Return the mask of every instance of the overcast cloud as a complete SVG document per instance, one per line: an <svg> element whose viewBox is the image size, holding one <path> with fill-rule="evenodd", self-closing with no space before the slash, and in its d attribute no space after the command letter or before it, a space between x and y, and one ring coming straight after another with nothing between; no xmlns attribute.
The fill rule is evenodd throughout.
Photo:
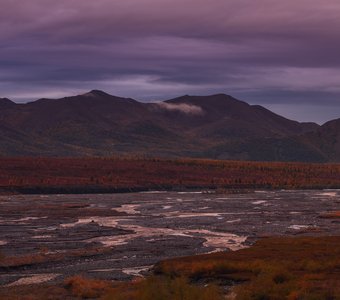
<svg viewBox="0 0 340 300"><path fill-rule="evenodd" d="M131 97L145 101L161 100L185 94L203 95L224 92L251 103L261 104L281 114L295 119L322 122L332 118L340 117L340 2L336 0L289 0L285 1L265 0L69 0L0 0L0 97L8 97L18 102L24 102L43 97L59 97L81 93L94 89L102 89L112 94Z"/></svg>

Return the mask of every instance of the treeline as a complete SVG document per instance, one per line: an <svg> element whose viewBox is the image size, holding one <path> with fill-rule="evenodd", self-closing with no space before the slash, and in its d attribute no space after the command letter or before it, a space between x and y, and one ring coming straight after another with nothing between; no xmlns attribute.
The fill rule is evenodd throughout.
<svg viewBox="0 0 340 300"><path fill-rule="evenodd" d="M10 192L29 193L75 193L124 192L161 189L193 189L197 188L210 189L254 189L258 188L269 189L287 188L291 189L298 188L340 188L340 164L319 164L297 163L265 162L226 161L191 159L175 159L171 160L150 158L126 157L112 157L110 158L0 158L0 192L6 193Z"/></svg>

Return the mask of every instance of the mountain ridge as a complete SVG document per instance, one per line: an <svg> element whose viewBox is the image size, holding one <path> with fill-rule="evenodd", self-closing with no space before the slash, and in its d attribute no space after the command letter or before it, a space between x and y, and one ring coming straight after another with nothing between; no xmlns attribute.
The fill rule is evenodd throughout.
<svg viewBox="0 0 340 300"><path fill-rule="evenodd" d="M328 129L340 133L340 126L325 124L321 126L315 123L293 121L274 113L261 105L252 105L225 94L217 94L205 96L195 96L185 95L164 101L144 103L133 99L114 96L99 90L92 90L84 94L56 99L41 99L23 104L17 104L6 98L0 98L0 134L3 140L0 144L0 154L5 156L18 155L77 156L87 156L96 155L101 156L127 154L166 157L190 157L257 160L308 161L322 162L331 161L340 161L340 147L337 142L332 144L328 141L330 137L340 138L339 133L329 134Z"/></svg>

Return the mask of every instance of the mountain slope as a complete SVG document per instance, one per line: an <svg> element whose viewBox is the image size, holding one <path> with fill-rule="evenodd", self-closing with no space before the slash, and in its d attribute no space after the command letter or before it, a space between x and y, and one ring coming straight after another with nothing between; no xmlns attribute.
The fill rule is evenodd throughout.
<svg viewBox="0 0 340 300"><path fill-rule="evenodd" d="M86 94L58 99L42 99L26 104L16 104L7 99L0 99L0 134L2 138L0 145L0 155L37 155L68 156L132 154L168 157L184 156L216 158L260 160L327 161L327 155L310 141L312 134L305 132L321 130L316 123L301 123L284 118L260 106L251 105L227 95L221 94L206 96L185 96L157 103L142 103L129 98L116 97L98 90L94 90Z"/></svg>
<svg viewBox="0 0 340 300"><path fill-rule="evenodd" d="M325 123L315 131L307 134L303 136L303 139L326 156L328 161L333 162L340 162L340 119L336 119Z"/></svg>
<svg viewBox="0 0 340 300"><path fill-rule="evenodd" d="M209 96L185 96L164 102L167 104L180 106L185 105L201 109L201 114L193 114L191 119L186 116L182 118L188 126L192 125L194 131L206 136L215 136L223 139L233 137L260 137L283 136L304 133L306 130L306 124L286 119L260 106L253 106L238 100L228 95L220 94ZM318 128L318 124L314 124L312 130Z"/></svg>

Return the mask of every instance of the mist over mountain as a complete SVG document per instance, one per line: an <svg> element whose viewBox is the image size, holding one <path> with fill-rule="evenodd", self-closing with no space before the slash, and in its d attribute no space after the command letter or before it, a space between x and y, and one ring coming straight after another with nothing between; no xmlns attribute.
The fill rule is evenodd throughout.
<svg viewBox="0 0 340 300"><path fill-rule="evenodd" d="M35 156L39 155L54 156L91 156L126 155L124 154L164 157L189 157L223 159L278 161L296 161L317 162L340 161L340 119L329 122L321 126L314 123L302 123L290 120L276 114L261 106L251 105L223 93L209 96L191 96L187 95L166 101L153 103L142 103L130 98L117 97L98 90L93 90L86 94L58 99L42 99L24 104L17 104L6 98L0 98L0 154L4 156Z"/></svg>

